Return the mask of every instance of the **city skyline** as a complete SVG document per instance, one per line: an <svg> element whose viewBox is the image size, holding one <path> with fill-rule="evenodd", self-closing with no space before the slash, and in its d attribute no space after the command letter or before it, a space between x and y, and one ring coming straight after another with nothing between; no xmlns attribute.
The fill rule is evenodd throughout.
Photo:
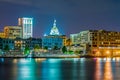
<svg viewBox="0 0 120 80"><path fill-rule="evenodd" d="M120 23L119 24L120 18L119 16L120 12L120 1L118 0L115 1L111 0L103 1L105 0L97 1L96 2L93 0L92 1L86 0L77 0L75 1L71 0L69 1L65 0L55 1L57 0L49 1L35 1L31 0L27 1L20 0L22 1L16 0L0 0L0 8L1 12L0 19L0 29L2 30L4 26L10 25L17 25L17 19L20 17L33 17L34 19L34 32L33 30L34 37L41 37L45 34L43 33L49 32L52 27L53 22L54 18L57 20L57 26L60 31L68 36L73 33L77 33L84 30L95 29L102 29L116 31L120 31L120 27L119 29Z"/></svg>
<svg viewBox="0 0 120 80"><path fill-rule="evenodd" d="M1 80L119 80L120 78L120 20L120 0L0 0L0 76Z"/></svg>

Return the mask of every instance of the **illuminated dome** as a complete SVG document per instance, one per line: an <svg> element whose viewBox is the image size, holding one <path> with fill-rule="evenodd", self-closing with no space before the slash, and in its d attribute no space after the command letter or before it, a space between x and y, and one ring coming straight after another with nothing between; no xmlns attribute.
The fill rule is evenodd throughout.
<svg viewBox="0 0 120 80"><path fill-rule="evenodd" d="M56 26L56 20L54 20L54 23L52 28L50 32L50 35L60 35L58 28Z"/></svg>

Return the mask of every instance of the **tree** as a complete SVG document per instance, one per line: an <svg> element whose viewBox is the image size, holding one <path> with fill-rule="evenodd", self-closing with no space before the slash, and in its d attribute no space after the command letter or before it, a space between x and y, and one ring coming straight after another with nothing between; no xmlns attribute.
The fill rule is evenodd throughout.
<svg viewBox="0 0 120 80"><path fill-rule="evenodd" d="M39 51L40 47L37 43L34 47L34 49L37 53Z"/></svg>
<svg viewBox="0 0 120 80"><path fill-rule="evenodd" d="M63 53L67 52L67 50L66 46L63 46L62 51Z"/></svg>
<svg viewBox="0 0 120 80"><path fill-rule="evenodd" d="M30 52L30 48L27 46L25 46L24 54L29 54Z"/></svg>
<svg viewBox="0 0 120 80"><path fill-rule="evenodd" d="M54 46L53 50L58 50L58 46Z"/></svg>
<svg viewBox="0 0 120 80"><path fill-rule="evenodd" d="M73 51L71 50L67 51L70 53L68 54L73 54Z"/></svg>
<svg viewBox="0 0 120 80"><path fill-rule="evenodd" d="M49 47L45 46L44 49L48 50L48 48Z"/></svg>
<svg viewBox="0 0 120 80"><path fill-rule="evenodd" d="M9 51L9 46L7 45L5 45L4 49L5 51Z"/></svg>

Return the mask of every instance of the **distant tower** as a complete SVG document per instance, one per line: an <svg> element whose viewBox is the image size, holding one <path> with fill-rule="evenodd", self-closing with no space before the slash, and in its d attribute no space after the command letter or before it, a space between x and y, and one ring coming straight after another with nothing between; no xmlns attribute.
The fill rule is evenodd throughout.
<svg viewBox="0 0 120 80"><path fill-rule="evenodd" d="M21 28L22 26L22 38L25 39L32 37L33 37L33 18L19 18L18 20L18 24Z"/></svg>
<svg viewBox="0 0 120 80"><path fill-rule="evenodd" d="M56 20L54 18L54 23L52 28L50 32L50 35L60 35L59 31L56 25Z"/></svg>

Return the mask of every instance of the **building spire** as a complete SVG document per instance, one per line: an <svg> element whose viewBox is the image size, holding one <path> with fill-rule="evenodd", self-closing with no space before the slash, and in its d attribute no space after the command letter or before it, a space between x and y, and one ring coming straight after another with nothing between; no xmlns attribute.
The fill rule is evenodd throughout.
<svg viewBox="0 0 120 80"><path fill-rule="evenodd" d="M56 27L56 19L54 19L54 22L53 27Z"/></svg>
<svg viewBox="0 0 120 80"><path fill-rule="evenodd" d="M51 30L50 35L59 35L59 31L56 25L56 19L54 19L54 21L53 26Z"/></svg>

